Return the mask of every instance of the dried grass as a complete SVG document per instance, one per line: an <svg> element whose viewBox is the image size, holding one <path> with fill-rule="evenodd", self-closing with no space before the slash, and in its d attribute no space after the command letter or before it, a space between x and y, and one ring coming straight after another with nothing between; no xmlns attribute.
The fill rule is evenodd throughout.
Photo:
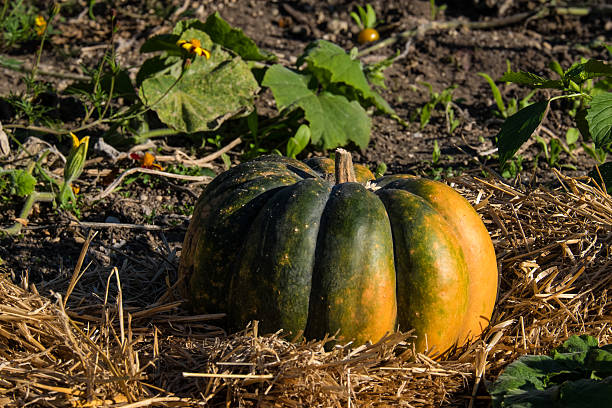
<svg viewBox="0 0 612 408"><path fill-rule="evenodd" d="M76 266L72 279L65 277L38 289L52 294L41 296L24 278L18 287L8 272L0 273L0 406L30 406L75 407L111 406L134 407L159 406L319 406L332 407L385 406L473 406L488 399L480 384L494 379L499 371L521 354L547 352L572 334L588 333L604 344L612 342L612 308L608 293L612 283L612 198L586 181L557 175L561 187L555 190L515 188L498 180L463 177L452 180L454 187L470 200L482 215L494 241L502 278L498 303L490 328L478 341L449 355L446 361L433 361L425 355L412 353L409 333L392 333L378 343L355 348L341 343L327 350L323 342L295 343L279 334L259 336L256 323L242 333L226 336L214 323L221 315L180 316L180 304L163 295L169 287L166 277L173 276L176 259L168 249L125 262L120 269Z"/></svg>

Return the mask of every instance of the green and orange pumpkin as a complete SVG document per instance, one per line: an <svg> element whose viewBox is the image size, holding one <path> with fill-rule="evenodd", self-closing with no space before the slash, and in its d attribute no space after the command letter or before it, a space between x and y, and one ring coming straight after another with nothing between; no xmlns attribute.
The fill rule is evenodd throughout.
<svg viewBox="0 0 612 408"><path fill-rule="evenodd" d="M192 307L199 312L227 311L231 327L240 329L251 320L258 320L260 331L272 332L281 329L295 333L303 332L306 338L319 338L339 330L341 335L358 343L378 340L389 331L415 329L417 349L441 352L481 333L491 317L497 294L498 277L495 253L488 233L477 213L463 197L443 183L402 175L388 176L375 180L368 168L350 163L350 153L338 149L336 160L317 158L303 162L279 156L266 156L239 165L221 174L208 185L197 203L184 242L179 274Z"/></svg>

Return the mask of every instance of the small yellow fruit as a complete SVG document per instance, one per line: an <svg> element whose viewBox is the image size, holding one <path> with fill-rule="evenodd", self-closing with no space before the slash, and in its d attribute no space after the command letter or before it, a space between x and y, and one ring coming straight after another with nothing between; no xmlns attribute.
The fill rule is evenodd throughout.
<svg viewBox="0 0 612 408"><path fill-rule="evenodd" d="M377 41L379 38L379 34L377 30L373 28L366 28L362 30L361 30L358 36L358 42L361 44Z"/></svg>

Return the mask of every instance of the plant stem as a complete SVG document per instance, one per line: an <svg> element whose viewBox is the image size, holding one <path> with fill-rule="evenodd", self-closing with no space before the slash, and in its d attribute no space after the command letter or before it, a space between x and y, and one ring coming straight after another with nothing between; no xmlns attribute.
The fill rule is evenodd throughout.
<svg viewBox="0 0 612 408"><path fill-rule="evenodd" d="M350 152L347 151L341 148L336 149L335 164L335 184L339 184L349 182L356 182L356 179L354 169Z"/></svg>
<svg viewBox="0 0 612 408"><path fill-rule="evenodd" d="M55 198L55 194L48 192L38 192L34 191L33 193L29 195L25 202L21 212L18 218L19 221L16 221L13 226L5 229L0 227L0 232L4 233L8 235L16 235L20 233L24 224L23 223L28 217L33 206L37 202L53 202Z"/></svg>
<svg viewBox="0 0 612 408"><path fill-rule="evenodd" d="M565 99L579 97L589 97L589 95L581 93L573 93L575 94L561 95L553 97L549 100L549 103L555 100L561 99Z"/></svg>
<svg viewBox="0 0 612 408"><path fill-rule="evenodd" d="M9 0L4 0L4 2L2 10L0 13L0 21L1 23L4 19L4 17L8 8L8 6Z"/></svg>

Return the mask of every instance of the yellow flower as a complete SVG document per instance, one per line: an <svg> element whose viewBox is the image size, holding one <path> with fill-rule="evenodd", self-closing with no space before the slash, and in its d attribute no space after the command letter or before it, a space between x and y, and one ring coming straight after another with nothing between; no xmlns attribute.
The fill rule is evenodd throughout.
<svg viewBox="0 0 612 408"><path fill-rule="evenodd" d="M44 33L46 29L47 25L47 23L43 16L39 15L37 15L35 19L35 30L37 34L37 35L42 36Z"/></svg>
<svg viewBox="0 0 612 408"><path fill-rule="evenodd" d="M142 155L135 153L130 154L130 157L135 160L140 162L142 168L155 169L162 171L165 169L162 166L155 162L156 159L154 155L148 152L147 152Z"/></svg>
<svg viewBox="0 0 612 408"><path fill-rule="evenodd" d="M201 42L197 39L191 39L190 41L182 40L177 41L177 45L190 53L200 56L204 55L208 60L211 55L209 51L201 47Z"/></svg>
<svg viewBox="0 0 612 408"><path fill-rule="evenodd" d="M88 148L89 136L86 136L79 140L77 136L74 133L70 132L72 139L72 147L66 161L64 172L64 182L69 183L78 178L83 169Z"/></svg>

